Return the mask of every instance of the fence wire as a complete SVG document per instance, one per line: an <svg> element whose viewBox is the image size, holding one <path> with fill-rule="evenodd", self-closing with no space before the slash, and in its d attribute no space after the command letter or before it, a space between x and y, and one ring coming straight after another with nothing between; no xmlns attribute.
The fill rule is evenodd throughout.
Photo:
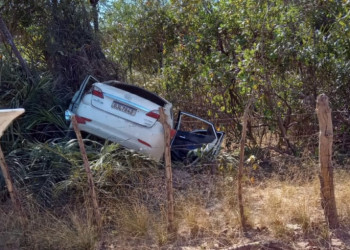
<svg viewBox="0 0 350 250"><path fill-rule="evenodd" d="M259 146L262 150L266 149L273 150L277 152L286 153L286 147L284 144L286 140L290 141L292 145L298 147L298 150L305 152L315 151L318 146L318 138L319 134L318 127L318 123L316 120L316 111L312 112L309 112L285 115L291 117L313 116L313 122L308 125L309 133L304 134L305 131L301 131L303 134L295 134L292 128L290 129L285 137L281 136L278 126L276 124L274 130L271 129L271 124L266 124L266 120L276 120L269 116L265 116L255 113L250 114L251 129L251 134L247 136L248 142L248 148ZM222 145L223 151L228 152L237 149L239 140L239 138L230 137L230 132L238 132L230 126L224 126L227 125L233 125L232 121L238 121L234 118L214 118L213 121L217 129L226 133L226 139ZM350 132L348 131L341 132L335 128L333 133L334 143L334 147L336 150L345 151L350 148ZM25 136L38 136L40 135L50 137L61 135L63 136L73 131L72 129L67 129L51 128L47 130L19 132L14 134ZM188 143L176 145L176 149L188 149L188 147L193 147L197 148L203 145L202 143ZM114 126L115 129L129 131L140 126L136 124L130 124L126 126ZM332 111L332 114L349 114L349 111ZM201 121L189 121L183 120L182 123L204 123ZM118 142L122 143L127 141L134 140L134 138L127 138ZM165 146L151 145L153 149L162 148ZM302 124L295 124L300 126ZM303 156L300 154L299 158ZM255 143L258 145L253 145Z"/></svg>

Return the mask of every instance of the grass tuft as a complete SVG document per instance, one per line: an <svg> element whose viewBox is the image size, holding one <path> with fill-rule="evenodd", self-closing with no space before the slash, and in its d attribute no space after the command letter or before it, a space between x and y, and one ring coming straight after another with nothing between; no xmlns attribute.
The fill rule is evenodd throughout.
<svg viewBox="0 0 350 250"><path fill-rule="evenodd" d="M153 218L151 213L145 205L138 202L133 203L135 204L124 204L120 205L115 208L115 217L118 228L119 233L130 235L136 237L143 237L148 236L148 233L151 226L151 222Z"/></svg>
<svg viewBox="0 0 350 250"><path fill-rule="evenodd" d="M341 171L336 172L335 177L337 181L335 185L335 193L337 208L339 216L340 222L341 220L342 225L349 228L350 226L350 198L349 200L350 194L350 175L348 172L340 170Z"/></svg>
<svg viewBox="0 0 350 250"><path fill-rule="evenodd" d="M0 216L0 222L2 226L0 230L0 249L83 249L95 249L98 239L97 229L86 219L86 215L83 214L81 210L68 210L61 216L53 215L52 213L43 210L36 205L32 205L27 212L29 219L24 229L21 225L19 217L16 214L3 211L6 216Z"/></svg>

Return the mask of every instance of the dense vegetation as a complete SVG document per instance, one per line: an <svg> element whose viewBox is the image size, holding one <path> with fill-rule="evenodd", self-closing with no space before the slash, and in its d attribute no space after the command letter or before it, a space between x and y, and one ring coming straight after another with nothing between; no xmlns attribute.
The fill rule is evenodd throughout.
<svg viewBox="0 0 350 250"><path fill-rule="evenodd" d="M254 107L248 126L248 153L257 156L261 166L271 166L271 154L279 154L295 161L299 169L307 169L305 162L313 162L317 157L317 122L314 110L317 95L324 93L330 97L335 133L335 160L343 169L349 165L350 133L349 105L350 87L350 2L339 0L328 1L316 0L279 0L275 1L231 0L224 1L206 0L137 0L133 1L121 0L80 0L76 1L62 0L0 0L0 17L7 26L20 53L29 68L24 68L1 29L0 58L0 108L26 108L25 114L14 122L1 139L1 144L18 186L22 188L23 195L32 197L44 207L62 206L84 195L84 178L80 171L81 161L76 143L67 139L68 126L64 120L64 114L74 93L86 75L91 74L101 80L116 79L137 84L160 94L173 103L177 110L184 110L205 117L214 122L217 128L226 132L225 153L221 155L220 169L232 170L235 146L239 139L241 128L240 121L245 105L250 98L254 97ZM155 164L111 145L91 141L88 145L90 159L94 163L100 192L106 199L117 193L122 197L127 196L118 187L130 187L155 171ZM1 200L6 200L7 195L0 177ZM283 174L295 171L286 166L278 171ZM129 171L136 165L141 167L134 172Z"/></svg>
<svg viewBox="0 0 350 250"><path fill-rule="evenodd" d="M310 123L317 94L326 93L331 99L333 111L345 111L334 114L340 132L348 133L346 126L349 122L347 116L349 89L349 4L344 1L229 1L108 1L90 5L87 1L3 1L1 14L23 56L29 65L34 81L27 79L5 38L2 43L1 68L1 107L27 107L27 113L21 123L32 132L50 127L57 132L66 129L62 120L62 112L85 75L92 74L101 79L121 79L144 86L161 94L174 103L175 107L210 118L234 137L239 134L239 118L249 95L255 96L255 115L262 124L267 124L274 133L295 135L316 130ZM41 140L54 138L56 134L35 135ZM288 146L290 152L297 154L297 143ZM95 7L99 5L99 26L96 19ZM256 136L250 130L250 139L256 142Z"/></svg>

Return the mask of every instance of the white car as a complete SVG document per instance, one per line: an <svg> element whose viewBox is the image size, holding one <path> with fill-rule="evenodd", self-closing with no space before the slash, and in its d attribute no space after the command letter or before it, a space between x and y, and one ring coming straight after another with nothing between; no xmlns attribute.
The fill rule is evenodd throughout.
<svg viewBox="0 0 350 250"><path fill-rule="evenodd" d="M162 124L158 121L159 117L159 108L163 107L169 123L172 129L172 151L173 159L181 161L186 158L187 154L195 149L200 149L207 152L214 156L218 153L224 134L223 132L217 132L211 123L188 113L180 112L178 122L175 129L173 127L173 116L171 103L155 94L137 86L115 81L100 82L92 76L88 76L84 80L79 89L74 96L68 110L66 112L66 120L70 120L71 115L74 114L77 120L79 129L102 138L118 143L125 147L147 155L157 161L162 158L164 151L164 133ZM207 128L203 131L203 126L192 131L185 131L188 128L180 125L186 123L184 117L190 117L205 124ZM186 129L182 131L179 129Z"/></svg>

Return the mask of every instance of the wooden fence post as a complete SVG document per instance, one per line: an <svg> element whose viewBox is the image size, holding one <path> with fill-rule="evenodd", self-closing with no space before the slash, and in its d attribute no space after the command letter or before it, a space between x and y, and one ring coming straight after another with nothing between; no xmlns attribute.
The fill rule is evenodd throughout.
<svg viewBox="0 0 350 250"><path fill-rule="evenodd" d="M102 222L98 204L97 196L95 190L95 188L93 178L90 167L85 148L82 138L75 115L72 115L71 118L74 130L76 134L80 149L84 165L84 166L88 179L89 188L90 192L90 196L93 207L94 214L95 216L95 221L97 225L101 230Z"/></svg>
<svg viewBox="0 0 350 250"><path fill-rule="evenodd" d="M13 183L11 178L9 169L5 159L5 157L2 150L0 145L0 167L3 174L4 178L10 197L12 203L16 212L21 216L21 221L23 225L25 225L24 216L25 215L20 201L18 195L17 191ZM15 119L20 115L25 112L25 110L21 108L17 108L19 109L1 109L0 112L0 139L7 128L13 121ZM0 18L1 19L1 15Z"/></svg>
<svg viewBox="0 0 350 250"><path fill-rule="evenodd" d="M321 205L324 211L326 221L327 221L330 228L337 228L339 225L336 206L334 190L333 174L332 155L333 133L333 128L331 114L331 110L329 106L329 99L325 94L321 94L317 97L316 110L319 123L319 152L320 172L319 176L321 189Z"/></svg>
<svg viewBox="0 0 350 250"><path fill-rule="evenodd" d="M246 229L246 218L244 214L243 200L242 195L242 183L243 171L244 157L244 153L246 137L247 125L250 107L252 103L253 99L251 98L248 102L247 106L245 107L244 114L242 118L242 133L240 143L240 158L238 172L238 178L237 185L238 191L237 191L238 198L239 212L241 225L241 229L244 233Z"/></svg>
<svg viewBox="0 0 350 250"><path fill-rule="evenodd" d="M10 195L10 198L17 213L23 216L21 204L15 188L13 184L11 179L9 170L3 153L1 147L0 148L0 164L2 172L4 176L5 181L8 191Z"/></svg>
<svg viewBox="0 0 350 250"><path fill-rule="evenodd" d="M167 200L167 212L168 228L168 232L174 232L174 204L173 183L172 176L171 155L171 148L170 143L171 137L170 139L171 128L167 121L167 116L164 112L164 110L161 106L159 109L160 117L160 122L162 123L164 130L165 152L164 150L165 170L166 178Z"/></svg>

